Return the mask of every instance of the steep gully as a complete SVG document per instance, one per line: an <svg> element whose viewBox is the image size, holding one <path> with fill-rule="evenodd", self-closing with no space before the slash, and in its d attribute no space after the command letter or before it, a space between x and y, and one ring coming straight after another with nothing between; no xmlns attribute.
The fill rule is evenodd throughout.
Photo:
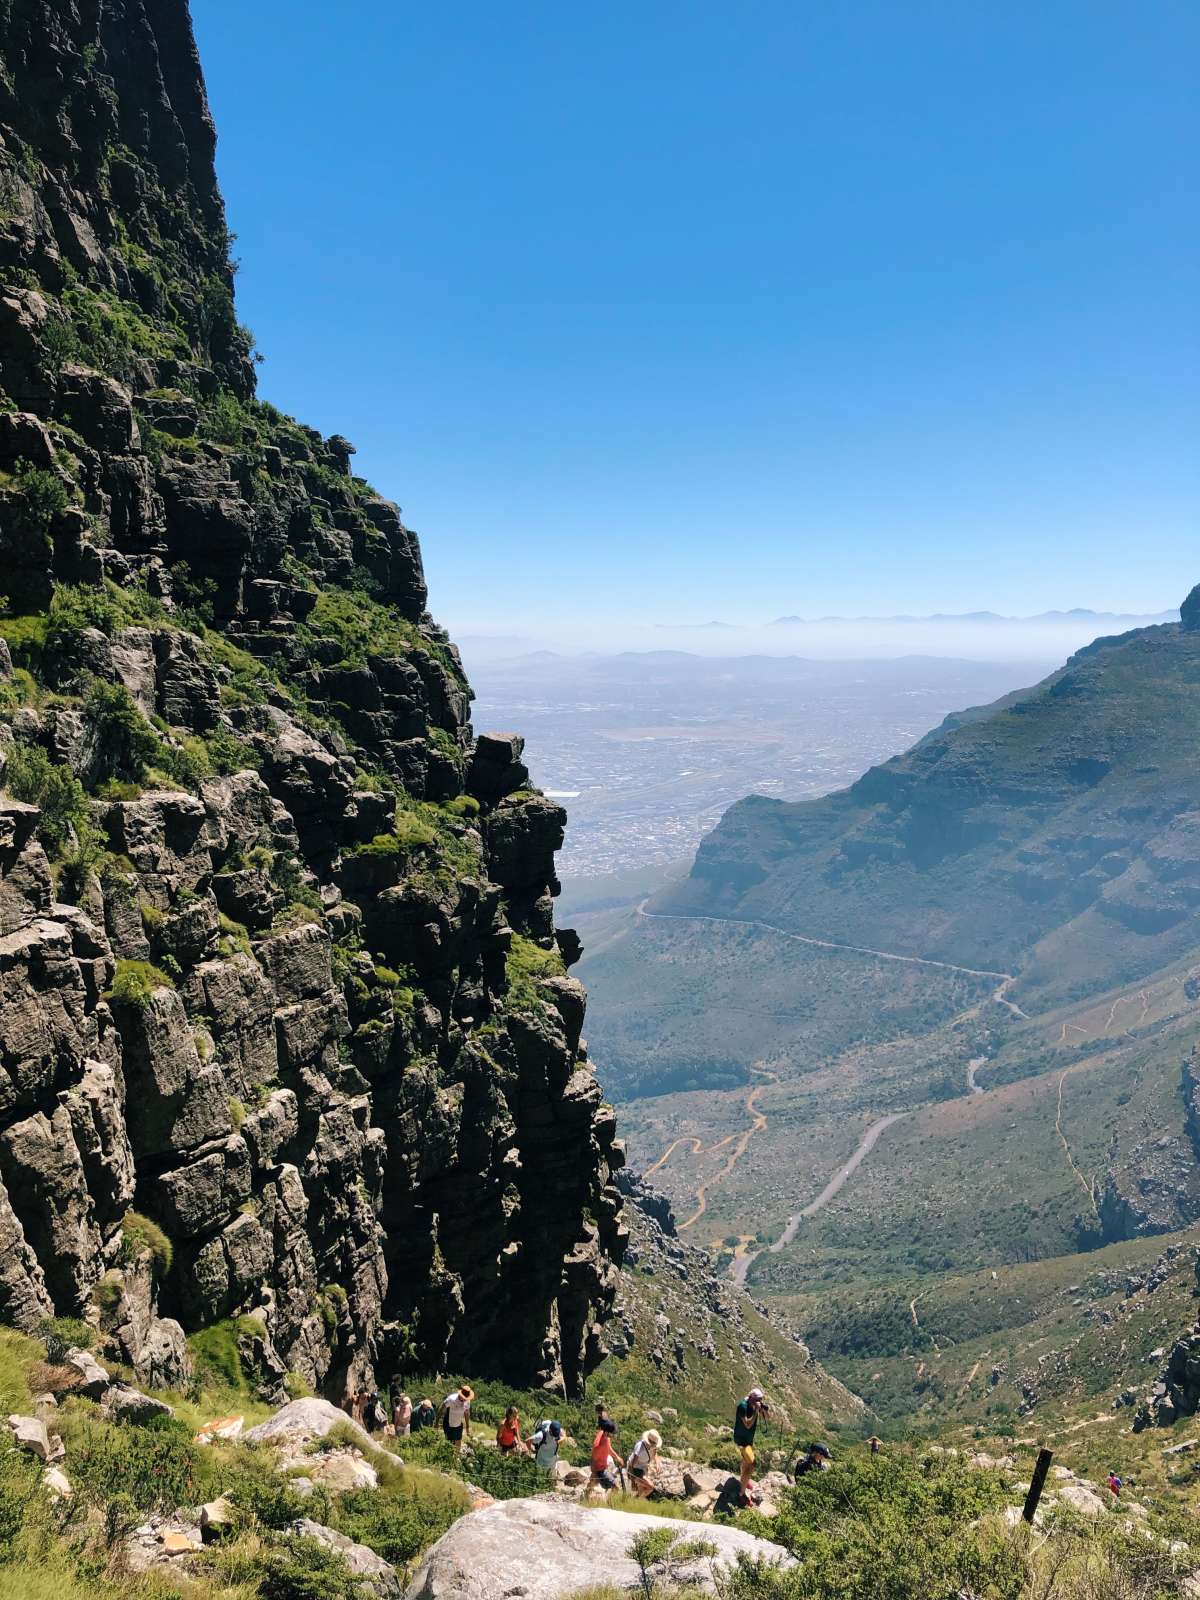
<svg viewBox="0 0 1200 1600"><path fill-rule="evenodd" d="M757 927L802 944L961 973L966 976L994 978L1000 980L990 999L1026 1021L1027 1013L1006 997L1017 976L987 969L970 969L953 963L804 936L758 920L647 911L648 896L635 907L636 917ZM663 1167L677 1148L688 1144L693 1155L710 1154L733 1143L734 1149L718 1174L696 1190L697 1206L679 1226L680 1232L692 1226L706 1212L708 1191L729 1176L754 1136L767 1126L768 1116L757 1109L757 1098L769 1084L759 1083L748 1091L744 1103L752 1124L739 1135L730 1135L706 1147L702 1141L692 1136L677 1137L643 1175L648 1178ZM790 1217L778 1239L768 1247L769 1253L779 1253L794 1241L801 1222L813 1216L833 1199L887 1129L909 1113L888 1114L869 1126L851 1157L833 1176L812 1203ZM739 1286L745 1283L750 1267L762 1251L749 1251L744 1239L736 1251L728 1273ZM975 1057L967 1065L967 1087L972 1096L985 1093L974 1077L987 1058ZM778 1082L778 1075L758 1066L752 1069L771 1082Z"/></svg>

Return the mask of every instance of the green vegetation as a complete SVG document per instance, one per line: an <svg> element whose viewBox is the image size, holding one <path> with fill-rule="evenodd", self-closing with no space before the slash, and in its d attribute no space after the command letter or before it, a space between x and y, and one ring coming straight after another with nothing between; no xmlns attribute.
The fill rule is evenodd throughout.
<svg viewBox="0 0 1200 1600"><path fill-rule="evenodd" d="M105 997L113 1004L140 1013L146 1011L157 988L175 988L174 981L166 972L146 961L126 959L117 961L112 985Z"/></svg>
<svg viewBox="0 0 1200 1600"><path fill-rule="evenodd" d="M480 811L480 802L471 795L464 794L452 798L445 802L445 809L452 815L458 818L470 819L478 816Z"/></svg>
<svg viewBox="0 0 1200 1600"><path fill-rule="evenodd" d="M122 1219L122 1261L130 1261L142 1250L150 1250L158 1277L165 1278L171 1268L171 1262L174 1258L174 1246L160 1227L147 1216L142 1216L141 1211L127 1211Z"/></svg>
<svg viewBox="0 0 1200 1600"><path fill-rule="evenodd" d="M368 657L411 656L435 659L456 681L461 674L446 648L425 638L416 626L399 615L394 608L373 598L368 593L327 587L321 590L311 615L298 631L306 642L312 643L319 639L335 642L341 652L338 665L347 668L366 666Z"/></svg>
<svg viewBox="0 0 1200 1600"><path fill-rule="evenodd" d="M36 535L47 538L54 519L70 505L71 496L59 475L48 468L39 467L25 460L18 460L11 474L11 487L16 497L16 514L25 528Z"/></svg>
<svg viewBox="0 0 1200 1600"><path fill-rule="evenodd" d="M62 1363L68 1350L73 1347L90 1350L95 1342L95 1330L87 1323L78 1318L58 1317L44 1321L39 1325L38 1332L45 1344L47 1361L53 1364Z"/></svg>
<svg viewBox="0 0 1200 1600"><path fill-rule="evenodd" d="M215 1323L188 1336L188 1345L199 1371L239 1395L250 1394L250 1386L238 1348L239 1338L263 1337L265 1331L260 1320L252 1316L243 1316Z"/></svg>
<svg viewBox="0 0 1200 1600"><path fill-rule="evenodd" d="M68 765L53 762L44 749L37 745L18 743L10 748L4 773L4 788L16 800L37 806L42 810L36 833L51 856L61 856L72 838L80 839L90 831L87 800L82 786Z"/></svg>
<svg viewBox="0 0 1200 1600"><path fill-rule="evenodd" d="M58 336L58 352L61 360L76 358L126 382L134 375L139 358L191 357L186 336L178 325L152 321L130 301L76 282L64 289L61 300L66 332Z"/></svg>
<svg viewBox="0 0 1200 1600"><path fill-rule="evenodd" d="M506 962L506 970L509 1003L515 1008L527 1009L542 1000L537 988L538 980L564 974L566 969L557 950L547 950L522 935L514 934Z"/></svg>

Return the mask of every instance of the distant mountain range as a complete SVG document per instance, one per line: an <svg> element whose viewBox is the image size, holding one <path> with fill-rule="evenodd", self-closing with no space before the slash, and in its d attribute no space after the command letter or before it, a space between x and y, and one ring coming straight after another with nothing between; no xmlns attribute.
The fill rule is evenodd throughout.
<svg viewBox="0 0 1200 1600"><path fill-rule="evenodd" d="M837 623L1005 623L1012 624L1111 623L1125 626L1146 625L1180 620L1178 609L1154 613L1114 613L1077 607L1066 610L1052 610L1027 616L1011 616L985 610L962 613L937 613L925 615L844 616L829 615L813 618L791 615L777 617L769 626L776 627ZM729 626L725 624L705 624L704 626Z"/></svg>

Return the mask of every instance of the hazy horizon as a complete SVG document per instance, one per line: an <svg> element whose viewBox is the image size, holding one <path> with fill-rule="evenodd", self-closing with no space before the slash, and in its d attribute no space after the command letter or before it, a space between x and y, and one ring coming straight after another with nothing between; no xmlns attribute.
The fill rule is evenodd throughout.
<svg viewBox="0 0 1200 1600"><path fill-rule="evenodd" d="M702 657L778 656L831 660L878 660L928 656L975 661L1022 661L1057 664L1096 638L1178 617L1177 607L1153 612L1022 618L820 618L801 622L712 620L706 623L674 623L604 615L509 619L503 624L488 623L469 614L434 609L439 622L448 628L467 661L499 661L547 650L562 656L640 652L677 651Z"/></svg>

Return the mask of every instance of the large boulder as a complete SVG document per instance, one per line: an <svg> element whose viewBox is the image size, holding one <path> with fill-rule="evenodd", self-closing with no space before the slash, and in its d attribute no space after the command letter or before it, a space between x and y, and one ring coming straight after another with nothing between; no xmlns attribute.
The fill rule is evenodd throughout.
<svg viewBox="0 0 1200 1600"><path fill-rule="evenodd" d="M639 1581L639 1568L629 1555L630 1544L641 1532L677 1529L680 1544L700 1539L716 1551L672 1562L671 1575L678 1583L714 1593L713 1575L730 1571L740 1555L785 1567L796 1564L783 1547L724 1524L671 1523L660 1518L539 1498L507 1500L460 1518L430 1549L406 1593L406 1600L504 1600L521 1595L522 1600L560 1600L590 1586L605 1584L620 1590L633 1590Z"/></svg>
<svg viewBox="0 0 1200 1600"><path fill-rule="evenodd" d="M315 1396L290 1401L264 1422L245 1432L242 1436L247 1442L294 1446L325 1437L334 1427L345 1426L361 1445L371 1446L370 1435L344 1412L330 1402Z"/></svg>

